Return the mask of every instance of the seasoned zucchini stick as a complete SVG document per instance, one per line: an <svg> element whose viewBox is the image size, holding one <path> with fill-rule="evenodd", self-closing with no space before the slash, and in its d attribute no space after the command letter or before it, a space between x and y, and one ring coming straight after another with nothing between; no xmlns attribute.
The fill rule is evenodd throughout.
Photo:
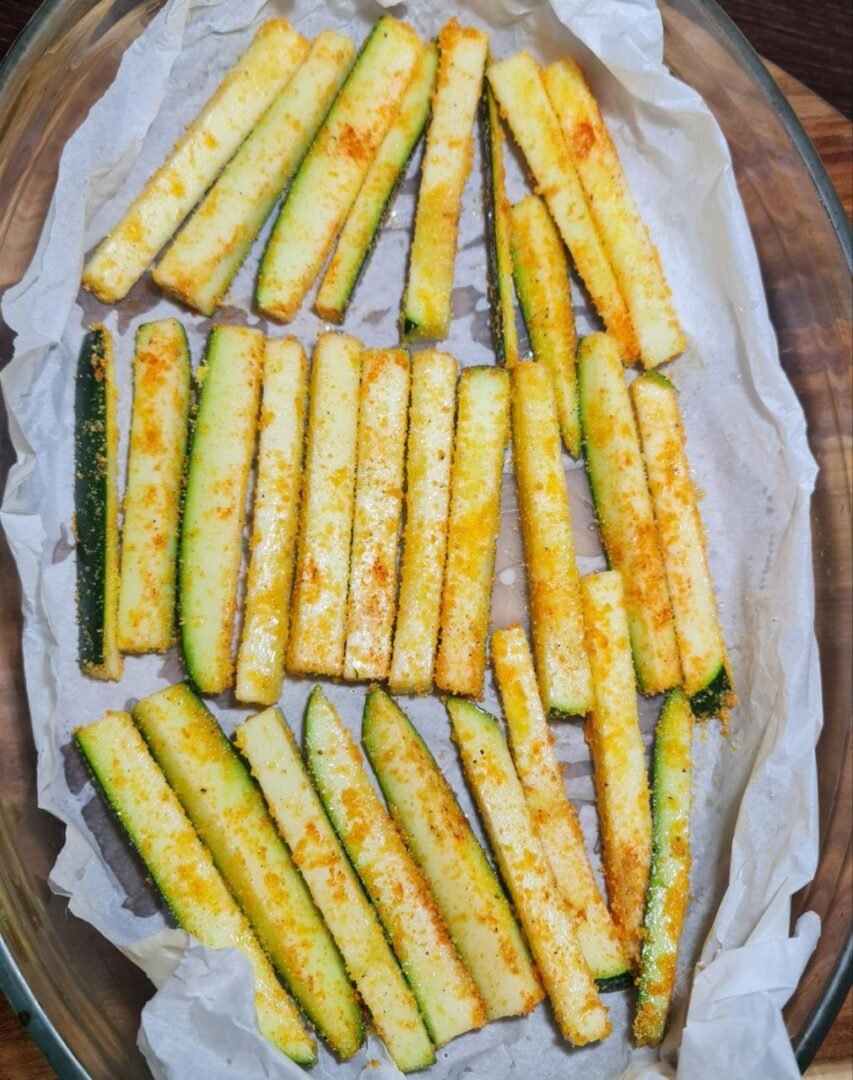
<svg viewBox="0 0 853 1080"><path fill-rule="evenodd" d="M576 564L569 498L562 463L559 427L550 373L543 364L524 362L512 370L512 409L513 453L526 566L533 645L541 697L546 713L583 714L592 706L593 694L589 663L585 652L579 576Z"/></svg>
<svg viewBox="0 0 853 1080"><path fill-rule="evenodd" d="M408 353L402 349L365 350L361 358L355 504L350 569L344 678L350 680L382 680L387 677L391 656L397 577L397 553L401 512L410 374Z"/></svg>
<svg viewBox="0 0 853 1080"><path fill-rule="evenodd" d="M296 567L291 604L287 669L296 674L341 675L343 670L350 549L353 521L361 343L348 335L330 333L319 336L315 347L310 378L309 413L304 482Z"/></svg>
<svg viewBox="0 0 853 1080"><path fill-rule="evenodd" d="M539 695L531 654L523 629L518 625L493 632L491 652L495 675L503 706L509 744L515 768L522 785L536 833L553 870L557 885L572 913L574 929L585 960L601 990L621 988L630 980L630 973L620 939L597 885L585 848L583 835L578 817L567 797L551 734Z"/></svg>
<svg viewBox="0 0 853 1080"><path fill-rule="evenodd" d="M679 412L676 388L660 373L647 373L633 382L631 392L663 554L684 680L683 687L695 714L700 717L719 715L725 720L728 709L736 704L729 664L717 616L713 585L707 560L704 533L685 451L684 433Z"/></svg>
<svg viewBox="0 0 853 1080"><path fill-rule="evenodd" d="M305 1066L316 1062L315 1044L303 1027L298 1012L278 980L258 940L218 872L210 854L197 835L175 795L149 753L141 735L126 712L107 712L100 721L78 729L74 736L111 807L143 861L179 925L210 949L238 948L251 963L258 1020L261 1033L294 1060Z"/></svg>
<svg viewBox="0 0 853 1080"><path fill-rule="evenodd" d="M422 168L407 285L403 303L403 334L410 339L444 339L449 329L457 244L458 224L463 191L471 168L473 153L473 126L479 101L488 49L488 34L475 28L460 26L454 17L439 31L439 67Z"/></svg>
<svg viewBox="0 0 853 1080"><path fill-rule="evenodd" d="M513 267L510 247L511 237L510 203L507 197L504 155L505 136L496 100L488 83L484 82L481 103L481 114L483 138L483 157L485 164L485 191L489 288L495 351L498 362L512 366L519 358L513 294Z"/></svg>
<svg viewBox="0 0 853 1080"><path fill-rule="evenodd" d="M573 457L579 457L581 439L577 400L576 367L576 336L568 266L564 246L543 201L538 196L528 196L511 208L511 250L515 283L534 358L550 371L556 403L561 435L566 448Z"/></svg>
<svg viewBox="0 0 853 1080"><path fill-rule="evenodd" d="M424 873L455 944L483 996L490 1020L529 1013L543 996L523 938L502 889L452 791L423 740L399 707L382 689L374 688L368 694L364 709L363 744L395 821L400 826L409 849Z"/></svg>
<svg viewBox="0 0 853 1080"><path fill-rule="evenodd" d="M457 365L454 357L432 350L415 353L412 360L411 399L406 460L406 511L397 616L389 681L392 691L404 693L428 693L432 688L447 540L451 465L456 397Z"/></svg>
<svg viewBox="0 0 853 1080"><path fill-rule="evenodd" d="M619 930L628 959L634 967L639 960L643 915L652 846L652 832L648 785L642 740L639 728L634 673L631 662L627 616L620 575L614 570L584 577L582 584L587 641L596 695L595 707L587 716L585 733L592 757L603 848L604 872L612 915Z"/></svg>
<svg viewBox="0 0 853 1080"><path fill-rule="evenodd" d="M292 183L264 253L255 297L261 313L285 323L293 318L320 269L356 197L372 161L399 108L399 104L425 46L409 26L385 14L375 25Z"/></svg>
<svg viewBox="0 0 853 1080"><path fill-rule="evenodd" d="M543 73L546 90L562 127L569 153L586 196L633 324L643 365L650 368L674 358L684 350L685 340L673 306L671 293L663 272L659 254L640 215L627 183L617 152L582 70L576 62L567 58L551 63Z"/></svg>
<svg viewBox="0 0 853 1080"><path fill-rule="evenodd" d="M680 689L668 693L659 718L655 735L652 790L653 842L650 878L646 903L638 988L637 1010L633 1026L634 1038L639 1045L657 1045L662 1039L675 982L677 954L688 899L690 866L691 745L693 717L688 700Z"/></svg>
<svg viewBox="0 0 853 1080"><path fill-rule="evenodd" d="M544 198L582 279L605 325L618 344L621 356L628 362L637 357L637 342L627 308L570 156L557 118L545 90L539 67L529 53L523 51L510 58L490 65L487 70L487 76L514 136L524 155L536 186Z"/></svg>
<svg viewBox="0 0 853 1080"><path fill-rule="evenodd" d="M471 367L463 371L459 385L458 412L451 477L451 492L446 563L441 602L441 634L434 679L440 689L457 695L481 696L486 662L486 641L489 628L497 536L499 531L502 472L509 425L509 372L495 367Z"/></svg>
<svg viewBox="0 0 853 1080"><path fill-rule="evenodd" d="M681 672L672 611L659 535L655 519L634 418L617 347L608 335L594 334L582 339L578 354L579 403L587 469L599 524L600 533L610 566L622 575L634 663L641 692L654 695L680 684Z"/></svg>
<svg viewBox="0 0 853 1080"><path fill-rule="evenodd" d="M423 875L414 862L369 781L357 746L319 687L309 697L304 730L306 762L329 817L380 918L417 1001L432 1040L438 1046L486 1022L486 1007L469 973L456 952Z"/></svg>
<svg viewBox="0 0 853 1080"><path fill-rule="evenodd" d="M263 24L251 43L191 125L184 132L161 167L155 173L121 219L89 259L83 271L82 285L106 304L121 300L138 280L288 82L308 51L308 42L283 19L274 19Z"/></svg>
<svg viewBox="0 0 853 1080"><path fill-rule="evenodd" d="M156 760L291 993L332 1048L342 1057L352 1056L363 1041L363 1019L357 997L347 977L341 957L246 768L209 711L187 686L179 683L142 700L133 708L133 717Z"/></svg>
<svg viewBox="0 0 853 1080"><path fill-rule="evenodd" d="M266 340L258 456L250 556L244 602L242 634L237 664L236 700L270 705L278 700L281 692L289 627L289 604L294 565L301 487L307 383L307 366L304 352L298 341L292 339Z"/></svg>
<svg viewBox="0 0 853 1080"><path fill-rule="evenodd" d="M190 355L184 327L174 318L141 325L137 331L133 364L134 394L125 497L118 621L118 645L122 651L132 653L163 652L173 644L175 636L177 557L181 501L186 455L192 377Z"/></svg>
<svg viewBox="0 0 853 1080"><path fill-rule="evenodd" d="M166 292L206 315L214 314L278 197L298 167L353 62L355 50L351 39L326 29L316 37L305 60L237 152L153 272L153 278Z"/></svg>
<svg viewBox="0 0 853 1080"><path fill-rule="evenodd" d="M96 323L85 336L78 361L75 390L75 518L78 622L79 628L78 663L83 673L102 680L120 680L123 672L123 661L118 644L118 623L120 576L120 556L118 518L118 392L115 380L113 338L105 326Z"/></svg>
<svg viewBox="0 0 853 1080"><path fill-rule="evenodd" d="M399 113L387 133L369 169L341 232L336 247L318 291L315 308L320 317L336 324L342 321L377 238L385 214L392 201L409 159L423 132L429 114L438 61L436 44L429 44L422 53L411 81L401 101Z"/></svg>
<svg viewBox="0 0 853 1080"><path fill-rule="evenodd" d="M265 350L264 336L259 330L233 326L214 326L208 339L198 412L191 443L180 546L179 607L183 652L189 676L202 693L218 694L232 685L234 673L232 642L247 487L255 446L259 397Z"/></svg>
<svg viewBox="0 0 853 1080"><path fill-rule="evenodd" d="M606 1008L602 1005L573 929L571 912L557 886L551 866L542 847L498 721L473 703L457 697L446 700L454 738L459 748L465 774L479 808L500 872L509 890L550 999L562 1036L576 1047L605 1038L611 1030Z"/></svg>
<svg viewBox="0 0 853 1080"><path fill-rule="evenodd" d="M294 738L279 709L269 709L241 723L235 734L236 744L247 760L264 794L271 813L342 954L348 972L370 1012L377 1031L398 1068L405 1072L423 1068L434 1062L434 1051L414 998L389 945L376 914L338 840L307 773Z"/></svg>

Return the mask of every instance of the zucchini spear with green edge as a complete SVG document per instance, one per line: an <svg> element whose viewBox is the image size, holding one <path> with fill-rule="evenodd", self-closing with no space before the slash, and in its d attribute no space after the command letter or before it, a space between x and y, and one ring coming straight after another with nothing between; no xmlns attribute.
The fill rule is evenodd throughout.
<svg viewBox="0 0 853 1080"><path fill-rule="evenodd" d="M321 799L351 861L375 907L420 1007L429 1035L437 1046L486 1023L486 1007L473 979L457 953L426 882L369 781L357 745L320 689L316 687L309 699L305 717L304 737L306 762Z"/></svg>
<svg viewBox="0 0 853 1080"><path fill-rule="evenodd" d="M611 1030L606 1008L602 1004L573 929L571 912L555 881L554 875L536 832L530 811L497 720L468 700L450 697L445 703L466 776L478 806L501 874L508 888L555 1013L562 1036L573 1045L580 1046L606 1038Z"/></svg>
<svg viewBox="0 0 853 1080"><path fill-rule="evenodd" d="M363 744L392 815L402 831L408 847L427 878L457 950L468 967L486 1003L489 1020L529 1013L543 996L525 944L504 892L454 795L425 743L401 709L382 689L370 689L364 707Z"/></svg>
<svg viewBox="0 0 853 1080"><path fill-rule="evenodd" d="M198 837L177 798L151 756L139 732L126 712L108 712L100 721L78 729L74 736L107 800L141 858L179 925L211 949L238 948L251 964L258 1021L261 1033L296 1062L309 1066L316 1062L316 1049L288 995L278 981L262 947L215 866L210 853Z"/></svg>
<svg viewBox="0 0 853 1080"><path fill-rule="evenodd" d="M650 877L646 903L638 985L637 1010L633 1026L634 1039L641 1045L657 1045L662 1039L675 982L677 954L689 893L690 856L691 744L693 717L688 700L680 689L667 694L656 728L653 758L652 800L653 846Z"/></svg>
<svg viewBox="0 0 853 1080"><path fill-rule="evenodd" d="M106 327L97 323L85 336L78 361L75 391L75 518L79 639L79 666L83 673L102 680L120 680L123 670L123 662L118 645L119 590L120 586L118 510L118 393L115 380L113 339Z"/></svg>
<svg viewBox="0 0 853 1080"><path fill-rule="evenodd" d="M602 540L610 567L622 575L633 657L640 691L651 696L681 684L681 668L663 556L624 371L616 344L607 334L592 334L581 341L578 354L578 379L580 412L587 469Z"/></svg>
<svg viewBox="0 0 853 1080"><path fill-rule="evenodd" d="M175 685L140 701L133 709L133 717L157 762L252 925L282 979L310 1019L335 1052L345 1059L355 1053L363 1040L363 1015L339 952L268 813L262 797L244 765L207 708L186 685Z"/></svg>
<svg viewBox="0 0 853 1080"><path fill-rule="evenodd" d="M293 736L279 709L269 709L243 722L235 732L235 742L249 763L265 797L271 813L342 954L348 972L372 1016L377 1031L398 1068L405 1072L423 1068L434 1062L434 1051L414 998L389 945L376 914L340 844L307 773Z"/></svg>
<svg viewBox="0 0 853 1080"><path fill-rule="evenodd" d="M411 81L401 101L399 113L384 139L370 167L341 232L336 247L318 291L314 307L321 318L337 323L342 321L360 278L368 262L383 220L405 171L408 162L423 132L429 113L438 60L436 44L429 44L422 53Z"/></svg>
<svg viewBox="0 0 853 1080"><path fill-rule="evenodd" d="M723 720L736 702L729 664L717 615L713 586L706 553L704 532L686 455L684 433L678 406L676 387L661 373L650 372L635 379L630 391L636 416L658 531L660 536L683 673L683 686L696 717L719 715Z"/></svg>
<svg viewBox="0 0 853 1080"><path fill-rule="evenodd" d="M501 699L513 761L524 791L536 831L553 870L558 886L571 910L576 934L585 959L601 990L619 989L630 983L630 972L620 939L597 885L585 848L583 835L578 817L567 797L551 734L538 692L532 659L524 632L520 625L495 631L492 636L492 662Z"/></svg>

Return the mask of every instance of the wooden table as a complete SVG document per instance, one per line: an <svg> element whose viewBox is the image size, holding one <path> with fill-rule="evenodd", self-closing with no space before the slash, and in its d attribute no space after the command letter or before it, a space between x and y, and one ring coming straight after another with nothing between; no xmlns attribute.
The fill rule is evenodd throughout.
<svg viewBox="0 0 853 1080"><path fill-rule="evenodd" d="M796 79L772 63L767 64L796 112L813 142L838 192L848 217L853 219L853 127L840 113ZM56 1076L12 1011L4 997L0 993L0 1080L47 1080ZM849 995L836 1022L807 1074L810 1080L850 1077L853 1058L853 1005ZM28 17L38 6L38 0L3 0L0 10L0 58L6 52ZM799 23L798 11L787 12L787 17ZM779 9L773 4L772 9L777 19Z"/></svg>

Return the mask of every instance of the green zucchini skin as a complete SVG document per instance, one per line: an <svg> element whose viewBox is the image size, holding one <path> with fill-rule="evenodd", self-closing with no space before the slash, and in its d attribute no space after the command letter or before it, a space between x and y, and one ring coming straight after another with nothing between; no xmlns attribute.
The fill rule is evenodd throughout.
<svg viewBox="0 0 853 1080"><path fill-rule="evenodd" d="M729 705L733 689L732 681L725 664L721 664L707 685L692 695L689 699L692 711L697 718L704 719L719 715L721 711Z"/></svg>
<svg viewBox="0 0 853 1080"><path fill-rule="evenodd" d="M498 363L513 365L519 358L517 334L514 320L512 260L509 251L509 223L503 159L503 145L505 140L497 104L488 81L484 79L480 108L482 147L485 177L485 208L489 298L492 317L493 342Z"/></svg>

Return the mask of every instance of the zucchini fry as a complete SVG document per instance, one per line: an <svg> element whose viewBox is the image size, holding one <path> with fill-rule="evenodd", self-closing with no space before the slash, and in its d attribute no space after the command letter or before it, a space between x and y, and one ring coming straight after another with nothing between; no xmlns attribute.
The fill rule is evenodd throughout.
<svg viewBox="0 0 853 1080"><path fill-rule="evenodd" d="M497 536L499 531L502 472L509 425L509 372L495 367L472 367L464 370L459 383L458 412L452 468L447 553L441 604L441 633L434 678L438 688L452 694L481 696L486 663L486 641L489 628Z"/></svg>
<svg viewBox="0 0 853 1080"><path fill-rule="evenodd" d="M352 540L345 654L343 675L346 680L382 680L387 677L391 654L397 578L397 553L402 502L403 478L410 376L408 353L402 349L365 350L361 358L355 504Z"/></svg>
<svg viewBox="0 0 853 1080"><path fill-rule="evenodd" d="M512 372L512 409L513 453L526 566L534 654L542 703L547 713L583 714L592 706L593 694L589 663L585 650L579 576L575 560L571 513L562 460L556 407L550 373L544 365L528 362L517 365Z"/></svg>
<svg viewBox="0 0 853 1080"><path fill-rule="evenodd" d="M677 954L688 900L690 867L691 744L693 717L689 702L681 689L667 694L656 728L653 764L652 812L653 820L653 847L650 878L646 903L638 988L637 1011L633 1026L634 1038L639 1045L657 1045L662 1039L675 982Z"/></svg>
<svg viewBox="0 0 853 1080"><path fill-rule="evenodd" d="M183 326L174 318L144 324L137 329L133 367L134 393L125 497L118 621L118 645L122 651L132 653L163 652L174 643L178 539L190 409L192 372L188 344Z"/></svg>
<svg viewBox="0 0 853 1080"><path fill-rule="evenodd" d="M725 722L728 710L736 704L730 668L717 615L713 586L706 554L704 532L686 456L684 435L675 386L660 373L647 373L633 382L631 391L663 555L684 679L683 685L696 717L719 715Z"/></svg>
<svg viewBox="0 0 853 1080"><path fill-rule="evenodd" d="M349 38L325 29L315 38L306 59L237 152L203 200L151 276L169 294L206 315L214 314L278 197L295 172L351 66L356 49Z"/></svg>
<svg viewBox="0 0 853 1080"><path fill-rule="evenodd" d="M171 153L121 219L94 252L84 268L82 285L104 303L113 303L125 297L282 90L308 52L308 42L283 19L274 19L263 24L241 57L176 144Z"/></svg>
<svg viewBox="0 0 853 1080"><path fill-rule="evenodd" d="M621 356L629 363L637 356L638 346L627 308L567 148L559 123L544 87L539 67L528 52L523 51L510 58L490 65L487 70L487 76L515 138L522 150L538 190L544 198L582 279L608 331L618 344Z"/></svg>
<svg viewBox="0 0 853 1080"><path fill-rule="evenodd" d="M419 1005L430 1036L437 1046L486 1022L486 1007L470 974L458 956L421 871L417 867L367 777L360 751L319 687L310 696L305 719L305 753L307 765L328 814L378 914Z"/></svg>
<svg viewBox="0 0 853 1080"><path fill-rule="evenodd" d="M634 674L631 658L627 618L620 575L612 570L583 578L582 589L588 648L597 702L586 718L585 734L592 756L601 830L605 876L612 915L622 937L624 948L633 968L638 964L643 933L643 916L652 847L652 828L647 775L642 741L639 728Z"/></svg>
<svg viewBox="0 0 853 1080"><path fill-rule="evenodd" d="M438 62L437 47L432 42L424 50L401 102L399 114L386 135L370 167L341 232L337 245L317 294L315 309L322 319L337 323L342 322L361 275L369 259L384 217L427 122Z"/></svg>
<svg viewBox="0 0 853 1080"><path fill-rule="evenodd" d="M77 599L79 631L78 662L82 673L103 680L121 680L124 662L118 646L118 623L120 580L120 548L118 522L118 392L115 380L113 338L105 326L96 323L85 336L78 361L75 389L75 505L74 528L76 537Z"/></svg>
<svg viewBox="0 0 853 1080"><path fill-rule="evenodd" d="M511 252L515 284L534 356L550 373L554 391L561 434L565 447L574 458L579 457L581 440L577 401L576 356L577 343L567 260L564 246L543 201L538 196L529 196L511 207Z"/></svg>
<svg viewBox="0 0 853 1080"><path fill-rule="evenodd" d="M488 34L473 27L463 27L453 18L439 31L439 67L423 162L406 291L403 302L403 335L408 340L443 339L449 332L459 218L463 191L472 165L473 149L472 129L480 96L488 48Z"/></svg>
<svg viewBox="0 0 853 1080"><path fill-rule="evenodd" d="M236 700L270 705L278 700L281 691L289 629L290 593L293 577L301 488L307 382L307 363L302 347L294 338L266 341L257 471L255 486L251 545L244 603L242 634L237 663Z"/></svg>
<svg viewBox="0 0 853 1080"><path fill-rule="evenodd" d="M493 337L497 361L512 366L519 360L519 354L514 305L512 257L510 248L511 226L509 201L507 197L504 152L505 135L496 100L488 82L484 82L480 108L483 138L483 158L485 165L485 192L488 264L489 268L489 295L492 312Z"/></svg>
<svg viewBox="0 0 853 1080"><path fill-rule="evenodd" d="M328 332L319 336L315 347L310 378L309 415L303 493L296 567L292 593L287 668L294 674L319 674L339 677L343 671L351 541L354 507L361 342L351 336Z"/></svg>
<svg viewBox="0 0 853 1080"><path fill-rule="evenodd" d="M406 464L406 512L397 617L389 682L392 690L399 693L427 693L431 690L439 627L441 595L446 553L457 376L457 365L454 357L432 350L416 353L412 360L411 397Z"/></svg>
<svg viewBox="0 0 853 1080"><path fill-rule="evenodd" d="M410 27L386 14L379 19L367 39L349 75L291 184L263 256L255 299L262 314L282 322L291 321L317 275L354 200L381 143L399 108L400 102L425 46Z"/></svg>
<svg viewBox="0 0 853 1080"><path fill-rule="evenodd" d="M501 874L511 895L553 1007L562 1036L573 1045L579 1046L605 1038L612 1031L606 1008L602 1005L573 929L571 913L555 881L554 874L540 842L498 721L473 703L460 698L448 698L446 705L466 776L478 806Z"/></svg>
<svg viewBox="0 0 853 1080"><path fill-rule="evenodd" d="M685 339L673 306L671 292L663 272L659 254L640 215L627 183L619 158L598 106L580 66L571 59L563 59L548 65L543 74L546 90L562 127L569 153L580 180L633 323L643 366L651 368L677 357L685 348Z"/></svg>
<svg viewBox="0 0 853 1080"><path fill-rule="evenodd" d="M342 954L348 972L371 1013L374 1024L397 1067L405 1072L423 1068L434 1062L434 1051L414 998L384 934L376 914L340 844L307 773L294 738L279 709L269 709L243 722L236 730L235 742L247 760L264 794L271 813Z"/></svg>
<svg viewBox="0 0 853 1080"><path fill-rule="evenodd" d="M495 631L492 636L492 661L503 706L509 744L515 768L522 785L535 829L553 871L558 887L570 909L577 938L588 967L602 990L621 988L630 980L630 972L619 936L597 886L587 854L578 816L567 797L551 734L538 692L532 658L524 632L519 625Z"/></svg>
<svg viewBox="0 0 853 1080"><path fill-rule="evenodd" d="M126 712L107 712L101 720L77 730L74 737L118 820L139 853L179 925L211 949L238 948L251 963L258 1022L262 1034L294 1060L307 1066L316 1063L316 1046L304 1028L296 1008L278 980L261 945L216 868L210 854L194 830L176 796L152 758L141 735Z"/></svg>
<svg viewBox="0 0 853 1080"><path fill-rule="evenodd" d="M640 691L652 695L681 684L681 669L662 550L640 448L639 439L618 350L609 335L594 334L582 339L578 354L579 403L587 468L603 543L610 567L622 574L631 639L631 645Z"/></svg>

